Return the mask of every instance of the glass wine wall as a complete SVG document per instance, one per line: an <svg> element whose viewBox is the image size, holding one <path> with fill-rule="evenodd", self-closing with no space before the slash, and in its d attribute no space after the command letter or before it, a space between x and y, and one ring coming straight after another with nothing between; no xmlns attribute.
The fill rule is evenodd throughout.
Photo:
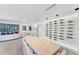
<svg viewBox="0 0 79 59"><path fill-rule="evenodd" d="M46 37L49 37L47 38L57 40L60 39L58 40L70 39L74 39L73 36L74 38L73 34L74 36L74 21L73 20L69 20L62 19L58 20L50 21L46 24Z"/></svg>
<svg viewBox="0 0 79 59"><path fill-rule="evenodd" d="M8 24L0 23L0 35L7 35L14 34L18 34L19 32L19 25L17 24Z"/></svg>
<svg viewBox="0 0 79 59"><path fill-rule="evenodd" d="M48 30L49 34L48 32L49 39L52 39L52 29L53 31L52 26L52 22L50 20L49 25L49 29Z"/></svg>

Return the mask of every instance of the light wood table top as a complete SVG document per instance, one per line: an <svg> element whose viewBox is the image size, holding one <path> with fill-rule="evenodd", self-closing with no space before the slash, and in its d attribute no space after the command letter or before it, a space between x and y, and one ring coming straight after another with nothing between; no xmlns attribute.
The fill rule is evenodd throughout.
<svg viewBox="0 0 79 59"><path fill-rule="evenodd" d="M50 55L55 53L60 47L61 46L47 38L42 37L38 37L26 36L24 39L31 47L38 55Z"/></svg>

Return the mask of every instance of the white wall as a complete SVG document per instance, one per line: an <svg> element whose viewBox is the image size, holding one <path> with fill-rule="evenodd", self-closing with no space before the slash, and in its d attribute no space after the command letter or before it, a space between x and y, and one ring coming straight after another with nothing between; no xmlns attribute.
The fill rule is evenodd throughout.
<svg viewBox="0 0 79 59"><path fill-rule="evenodd" d="M58 22L57 27L57 32L56 30L57 34L57 38L55 42L56 42L61 45L65 47L66 48L72 49L69 51L73 51L74 53L74 50L76 54L79 54L79 13L75 13L77 14L74 14L60 18L50 20L52 23L52 29L53 27L52 31L52 35L53 39L51 40L55 41L53 40L54 38L53 34L54 36L55 32L54 34L54 26L55 28L54 24L54 20L57 20L57 24ZM46 33L46 23L49 24L49 21L45 22L39 23L40 24L39 27L39 36L45 37L46 36L47 38ZM64 29L64 32L59 31L62 29L60 29L61 25L60 23L60 19L63 19L64 25L63 29L64 27L63 31ZM60 37L59 38L60 32L65 34L62 34L64 40L59 39ZM69 26L68 23L69 25L68 21L75 21L70 24L73 24L73 26ZM69 37L68 33L70 34L74 34L70 36L71 37L74 39L67 38L68 35ZM74 29L67 29L69 28L67 27L71 27ZM67 31L70 30L74 32L69 32ZM49 27L48 26L48 28L49 28ZM48 31L49 33L49 30Z"/></svg>
<svg viewBox="0 0 79 59"><path fill-rule="evenodd" d="M46 35L46 23L40 23L39 26L39 37L45 37Z"/></svg>

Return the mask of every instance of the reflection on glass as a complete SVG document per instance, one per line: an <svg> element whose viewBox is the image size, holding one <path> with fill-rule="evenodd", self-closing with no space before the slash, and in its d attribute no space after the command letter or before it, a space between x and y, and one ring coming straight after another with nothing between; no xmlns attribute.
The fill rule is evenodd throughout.
<svg viewBox="0 0 79 59"><path fill-rule="evenodd" d="M6 35L12 34L17 32L18 34L19 32L19 25L12 24L8 24L0 23L0 33L1 35L5 35L8 34Z"/></svg>

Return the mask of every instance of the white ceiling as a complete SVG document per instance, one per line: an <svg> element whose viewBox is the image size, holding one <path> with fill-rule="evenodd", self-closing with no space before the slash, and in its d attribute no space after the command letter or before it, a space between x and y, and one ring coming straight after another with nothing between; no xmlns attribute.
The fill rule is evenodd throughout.
<svg viewBox="0 0 79 59"><path fill-rule="evenodd" d="M56 5L47 11L43 13L41 17L40 18L39 22L45 21L48 20L53 20L53 19L62 17L70 15L78 12L79 14L79 10L77 11L73 10L76 8L79 8L79 4L56 4ZM59 16L56 16L57 13ZM49 19L46 19L47 18Z"/></svg>
<svg viewBox="0 0 79 59"><path fill-rule="evenodd" d="M42 13L43 13L46 8L50 6L49 4L0 4L0 19L5 20L11 20L20 21L27 24L32 24L38 21L37 19L39 18L39 15L40 17Z"/></svg>
<svg viewBox="0 0 79 59"><path fill-rule="evenodd" d="M65 16L71 14L75 12L74 9L74 8L79 7L79 5L71 4L55 4L57 5L53 7L47 11L44 10L50 6L52 5L50 4L0 4L0 19L3 20L11 20L18 21L22 22L26 24L32 24L42 21L47 17L51 18L49 17L57 18L55 17L57 13L61 16ZM43 19L38 19L41 18Z"/></svg>

